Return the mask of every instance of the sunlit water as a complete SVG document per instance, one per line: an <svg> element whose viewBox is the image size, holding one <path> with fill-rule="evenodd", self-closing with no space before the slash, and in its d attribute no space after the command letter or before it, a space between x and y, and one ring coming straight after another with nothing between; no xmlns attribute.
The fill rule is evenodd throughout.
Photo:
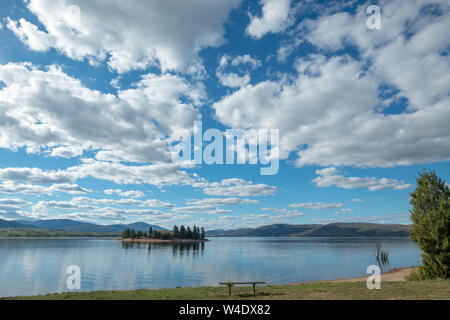
<svg viewBox="0 0 450 320"><path fill-rule="evenodd" d="M96 239L0 239L0 297L67 292L66 281L69 276L66 272L69 265L78 265L81 270L81 291L151 288L162 288L211 285L216 286L219 281L233 280L238 281L265 281L269 284L278 284L361 276L365 275L367 267L376 263L375 254L377 241L390 250L389 259L391 264L385 268L406 267L419 264L420 252L416 245L408 239L398 238L381 239L367 238L211 238L212 241L201 244L122 244L119 240Z"/></svg>

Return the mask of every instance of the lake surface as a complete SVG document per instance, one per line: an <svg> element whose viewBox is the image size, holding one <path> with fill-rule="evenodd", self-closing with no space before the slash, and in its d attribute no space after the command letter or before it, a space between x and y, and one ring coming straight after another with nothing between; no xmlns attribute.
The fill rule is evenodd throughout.
<svg viewBox="0 0 450 320"><path fill-rule="evenodd" d="M381 239L367 238L211 238L211 242L190 244L122 244L119 240L97 239L0 239L0 297L23 295L32 295L71 291L66 288L66 280L70 275L66 273L68 266L79 265L81 272L81 291L134 289L143 288L167 288L179 286L217 286L219 281L246 281L250 280L265 281L269 284L279 284L360 276L364 276L369 265L376 264L375 255L377 241L390 251L390 264L385 270L396 267L408 267L420 263L420 251L413 241L405 238L385 238Z"/></svg>

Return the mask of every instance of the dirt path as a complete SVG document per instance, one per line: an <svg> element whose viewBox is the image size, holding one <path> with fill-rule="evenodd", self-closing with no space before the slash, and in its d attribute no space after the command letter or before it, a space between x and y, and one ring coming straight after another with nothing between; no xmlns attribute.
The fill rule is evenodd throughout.
<svg viewBox="0 0 450 320"><path fill-rule="evenodd" d="M386 273L381 275L381 280L390 282L405 281L405 277L409 275L412 271L414 269L410 267L408 268L396 268ZM344 279L340 279L325 281L320 281L323 282L357 282L366 281L369 276L368 274L367 276L351 278Z"/></svg>

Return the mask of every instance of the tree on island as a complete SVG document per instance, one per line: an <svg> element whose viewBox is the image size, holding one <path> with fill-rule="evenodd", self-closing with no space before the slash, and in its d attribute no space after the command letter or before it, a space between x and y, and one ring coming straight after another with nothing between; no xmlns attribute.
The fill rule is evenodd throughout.
<svg viewBox="0 0 450 320"><path fill-rule="evenodd" d="M194 239L198 239L200 238L199 235L198 229L194 224L192 238Z"/></svg>
<svg viewBox="0 0 450 320"><path fill-rule="evenodd" d="M205 239L205 230L202 226L201 230L200 239L203 240Z"/></svg>
<svg viewBox="0 0 450 320"><path fill-rule="evenodd" d="M205 240L205 231L203 227L201 229L195 225L191 230L191 226L187 226L187 228L183 225L179 227L175 225L171 231L163 231L153 230L151 226L149 229L149 233L138 230L137 232L133 229L128 228L122 232L122 239L147 239L170 240L187 240L185 239L194 240Z"/></svg>
<svg viewBox="0 0 450 320"><path fill-rule="evenodd" d="M422 251L422 260L423 264L419 268L417 273L413 274L412 278L425 279L441 278L446 279L450 278L450 202L449 204L450 190L449 186L445 181L438 177L434 171L423 170L419 175L417 179L417 187L411 194L410 202L412 208L410 217L413 223L410 233L411 240L414 240Z"/></svg>
<svg viewBox="0 0 450 320"><path fill-rule="evenodd" d="M179 236L179 232L180 234L178 227L179 226L174 225L172 232L172 235L174 238L178 238Z"/></svg>
<svg viewBox="0 0 450 320"><path fill-rule="evenodd" d="M127 229L123 231L122 236L123 239L127 239L131 238L131 231L128 227Z"/></svg>
<svg viewBox="0 0 450 320"><path fill-rule="evenodd" d="M186 235L186 230L184 226L185 225L181 225L180 229L179 230L179 238L181 239L185 239Z"/></svg>

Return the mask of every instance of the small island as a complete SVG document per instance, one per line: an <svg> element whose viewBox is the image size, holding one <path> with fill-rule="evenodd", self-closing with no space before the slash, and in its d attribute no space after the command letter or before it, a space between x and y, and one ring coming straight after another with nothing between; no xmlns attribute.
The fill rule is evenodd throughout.
<svg viewBox="0 0 450 320"><path fill-rule="evenodd" d="M176 224L171 231L154 230L151 226L148 232L137 231L128 228L123 231L121 241L126 242L152 243L163 242L205 242L210 240L205 238L205 232L204 227L200 228L194 225L192 229L189 225L187 228L182 224L179 228Z"/></svg>

